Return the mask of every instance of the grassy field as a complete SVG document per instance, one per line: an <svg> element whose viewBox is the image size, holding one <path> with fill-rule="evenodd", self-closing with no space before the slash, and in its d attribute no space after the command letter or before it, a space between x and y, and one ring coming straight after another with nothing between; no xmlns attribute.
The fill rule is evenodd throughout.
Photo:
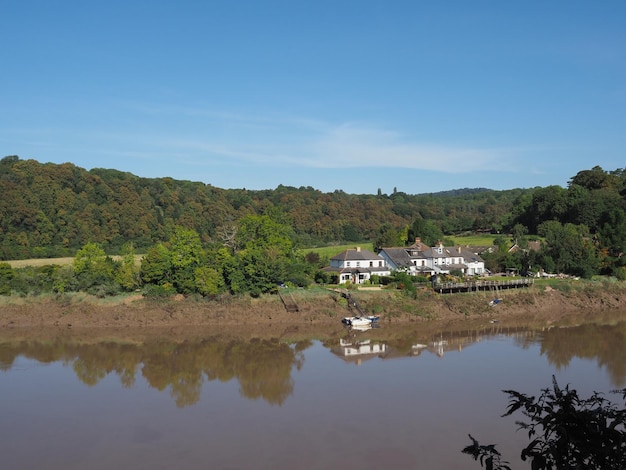
<svg viewBox="0 0 626 470"><path fill-rule="evenodd" d="M347 249L354 249L357 245L363 249L373 251L373 243L369 242L362 242L360 243L355 243L303 249L301 251L305 254L311 252L317 253L321 258L329 258L338 254ZM52 258L32 259L7 261L13 268L36 267L47 265L70 265L73 261L74 257L66 257L62 258ZM462 245L470 245L491 246L496 235L485 235L464 236L454 237L447 237L453 240L455 244ZM135 255L136 263L139 266L143 255ZM112 256L113 259L119 260L120 256Z"/></svg>
<svg viewBox="0 0 626 470"><path fill-rule="evenodd" d="M348 249L353 249L358 246L362 249L373 251L373 244L368 242L364 243L354 243L342 245L328 246L324 247L310 248L300 250L305 254L310 252L317 253L322 258L329 258L334 256Z"/></svg>
<svg viewBox="0 0 626 470"><path fill-rule="evenodd" d="M49 265L71 265L74 259L73 257L64 257L62 258L46 258L36 259L16 260L6 261L13 268L38 267ZM143 255L135 255L135 264L140 265ZM119 256L110 256L115 260L119 260L122 258Z"/></svg>
<svg viewBox="0 0 626 470"><path fill-rule="evenodd" d="M363 249L373 251L373 243L369 242L354 243L322 247L301 249L303 253L313 252L318 254L322 257L332 257L342 252L347 249L353 249L357 246L359 246ZM451 236L445 237L453 240L456 245L488 246L492 246L494 239L500 235L483 234L485 235L457 236Z"/></svg>
<svg viewBox="0 0 626 470"><path fill-rule="evenodd" d="M492 246L495 239L501 235L484 234L482 235L454 236L445 237L452 239L456 245L460 245L465 246L465 245L478 246Z"/></svg>

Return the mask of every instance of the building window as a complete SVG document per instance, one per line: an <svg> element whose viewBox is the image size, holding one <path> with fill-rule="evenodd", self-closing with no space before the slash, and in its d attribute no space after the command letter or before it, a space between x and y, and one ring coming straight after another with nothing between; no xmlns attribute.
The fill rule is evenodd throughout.
<svg viewBox="0 0 626 470"><path fill-rule="evenodd" d="M373 261L370 261L369 264L370 267L373 267Z"/></svg>
<svg viewBox="0 0 626 470"><path fill-rule="evenodd" d="M360 263L358 260L356 263L357 268L358 267L360 267Z"/></svg>
<svg viewBox="0 0 626 470"><path fill-rule="evenodd" d="M350 261L347 261L346 263L346 267L350 267Z"/></svg>

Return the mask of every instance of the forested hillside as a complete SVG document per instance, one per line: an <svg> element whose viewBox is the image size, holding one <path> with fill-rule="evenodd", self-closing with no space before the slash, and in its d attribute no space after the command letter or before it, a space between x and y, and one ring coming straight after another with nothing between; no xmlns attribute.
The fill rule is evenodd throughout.
<svg viewBox="0 0 626 470"><path fill-rule="evenodd" d="M479 229L498 230L509 227L514 201L530 197L532 190L516 189L501 191L485 189L463 189L431 194L420 194L418 185L413 195L396 191L392 194L356 195L339 191L324 193L311 187L292 187L280 186L272 190L255 191L243 189L225 190L198 182L176 180L169 178L146 178L112 169L95 169L88 171L70 163L53 164L7 156L0 163L0 260L40 257L72 256L87 243L96 243L110 254L118 254L123 244L131 242L139 253L159 242L168 240L177 225L196 231L204 243L228 237L240 219L247 215L261 215L271 212L280 213L293 229L299 245L303 247L345 242L371 241L380 236L382 226L400 231L417 220L430 221L445 234Z"/></svg>
<svg viewBox="0 0 626 470"><path fill-rule="evenodd" d="M558 186L504 191L469 189L433 194L350 195L340 191L325 194L312 188L279 187L272 191L224 190L197 182L177 181L169 178L147 179L114 170L96 169L87 171L68 163L55 166L9 156L0 161L0 253L3 259L73 255L73 265L17 269L0 261L0 295L85 291L101 296L140 289L151 298L179 293L216 298L227 294L260 296L285 283L304 288L315 282L334 282L323 269L329 262L315 253L299 249L316 244L370 241L376 250L386 246L403 246L418 237L431 247L440 240L449 245L445 235L478 229L503 230L493 243L498 247L483 255L487 268L494 272L512 268L528 274L544 271L590 278L598 273L626 280L626 173L620 169L608 172L599 167L578 172L564 189ZM412 285L405 272L393 272L389 281L408 286ZM145 253L139 267L136 263L135 252ZM116 262L110 255L118 252L123 256ZM448 273L453 276L464 276L461 270Z"/></svg>

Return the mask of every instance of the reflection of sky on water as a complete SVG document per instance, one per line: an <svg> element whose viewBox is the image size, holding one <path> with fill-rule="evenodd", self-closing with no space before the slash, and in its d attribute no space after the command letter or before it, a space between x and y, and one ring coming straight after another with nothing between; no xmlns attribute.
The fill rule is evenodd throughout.
<svg viewBox="0 0 626 470"><path fill-rule="evenodd" d="M614 384L608 370L619 371L624 357L609 358L608 338L623 336L622 330L589 330L584 334L598 333L603 341L596 358L589 344L576 352L577 331L547 331L539 335L447 335L411 342L399 340L379 341L368 333L333 341L303 343L301 353L296 346L267 341L222 344L213 340L196 344L166 345L162 354L157 347L81 346L61 345L57 351L36 344L31 350L1 352L8 367L0 373L0 434L0 452L8 468L244 468L378 468L382 466L401 468L472 468L472 460L460 453L469 432L485 443L500 443L500 450L513 462L525 440L523 433L516 433L515 418L500 418L508 403L503 388L533 394L550 385L553 373L561 385L569 383L586 397L592 390L606 391L625 384ZM48 358L46 364L24 355ZM342 348L352 348L349 357L342 354ZM358 351L366 354L356 366ZM79 372L91 386L79 379Z"/></svg>

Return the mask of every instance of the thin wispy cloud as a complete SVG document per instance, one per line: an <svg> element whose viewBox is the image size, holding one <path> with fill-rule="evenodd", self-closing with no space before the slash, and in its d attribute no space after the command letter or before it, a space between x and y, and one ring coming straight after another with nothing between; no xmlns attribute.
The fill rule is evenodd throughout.
<svg viewBox="0 0 626 470"><path fill-rule="evenodd" d="M333 123L314 118L273 114L246 113L181 106L168 106L134 103L130 121L140 123L126 128L113 127L109 130L87 128L77 129L39 129L23 130L31 139L38 135L44 137L54 133L58 138L57 145L64 141L68 151L126 158L139 161L165 161L174 158L184 166L256 167L332 169L351 168L390 168L434 171L451 174L467 173L487 169L511 172L514 155L524 153L523 149L482 148L474 146L450 145L412 140L410 136L399 131L364 122ZM95 148L82 147L84 142L99 142ZM171 122L184 122L189 124L175 127L171 126ZM144 126L149 117L153 119L149 130Z"/></svg>
<svg viewBox="0 0 626 470"><path fill-rule="evenodd" d="M365 123L353 122L335 124L312 118L251 115L194 108L168 108L162 111L169 115L173 113L192 114L201 119L206 118L211 120L211 137L195 131L185 135L163 134L151 140L151 144L170 149L178 154L193 154L210 158L224 158L235 164L237 159L250 164L280 166L287 165L295 167L328 168L379 167L433 170L452 173L474 171L484 166L499 167L503 158L512 155L513 150L440 145L435 143L415 142L400 133Z"/></svg>

